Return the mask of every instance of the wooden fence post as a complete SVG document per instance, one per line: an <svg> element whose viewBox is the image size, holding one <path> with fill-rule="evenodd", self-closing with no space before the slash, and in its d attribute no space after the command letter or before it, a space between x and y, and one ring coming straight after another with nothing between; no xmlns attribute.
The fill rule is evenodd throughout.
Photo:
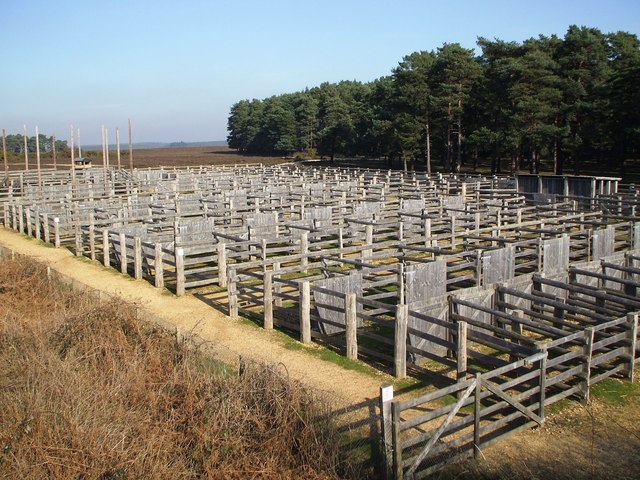
<svg viewBox="0 0 640 480"><path fill-rule="evenodd" d="M373 247L373 225L368 224L365 228L365 245ZM370 259L373 255L373 248L368 248L363 251L363 259Z"/></svg>
<svg viewBox="0 0 640 480"><path fill-rule="evenodd" d="M9 207L8 203L4 203L3 208L3 225L5 228L9 228L10 224L10 220Z"/></svg>
<svg viewBox="0 0 640 480"><path fill-rule="evenodd" d="M51 243L49 223L49 219L48 212L47 214L46 212L42 214L42 223L43 227L44 241L47 243Z"/></svg>
<svg viewBox="0 0 640 480"><path fill-rule="evenodd" d="M392 403L392 434L393 456L393 479L404 479L404 468L402 454L401 427L401 414L400 405L397 403Z"/></svg>
<svg viewBox="0 0 640 480"><path fill-rule="evenodd" d="M384 384L380 387L380 404L379 406L381 414L381 431L382 455L384 467L384 480L393 480L393 442L392 433L393 429L392 416L392 403L394 395L394 390L392 385Z"/></svg>
<svg viewBox="0 0 640 480"><path fill-rule="evenodd" d="M32 236L31 212L31 207L27 207L25 208L26 226L27 234L28 236Z"/></svg>
<svg viewBox="0 0 640 480"><path fill-rule="evenodd" d="M81 228L79 215L78 215L75 226L75 255L78 256L82 256L83 254L82 230Z"/></svg>
<svg viewBox="0 0 640 480"><path fill-rule="evenodd" d="M127 256L126 237L124 233L119 233L120 247L120 269L121 273L126 274L127 272Z"/></svg>
<svg viewBox="0 0 640 480"><path fill-rule="evenodd" d="M18 230L20 233L24 233L24 208L21 202L18 206Z"/></svg>
<svg viewBox="0 0 640 480"><path fill-rule="evenodd" d="M540 360L539 367L540 371L539 380L539 404L538 415L544 422L545 418L545 412L546 390L546 375L547 367L548 353L545 346L541 347L541 352L545 354Z"/></svg>
<svg viewBox="0 0 640 480"><path fill-rule="evenodd" d="M397 277L398 289L398 304L405 304L406 290L406 285L405 278L406 280L405 266L404 262L398 265L398 273Z"/></svg>
<svg viewBox="0 0 640 480"><path fill-rule="evenodd" d="M467 373L467 333L468 327L467 322L461 321L457 321L457 345L456 349L457 355L457 375L456 377L457 381L464 379Z"/></svg>
<svg viewBox="0 0 640 480"><path fill-rule="evenodd" d="M311 306L310 289L310 281L304 281L299 284L300 308L299 314L300 320L300 341L305 344L311 342L310 315Z"/></svg>
<svg viewBox="0 0 640 480"><path fill-rule="evenodd" d="M141 238L137 235L134 239L134 277L137 281L142 279L142 249Z"/></svg>
<svg viewBox="0 0 640 480"><path fill-rule="evenodd" d="M406 357L407 347L406 342L407 338L408 316L408 305L404 304L402 305L398 305L396 309L394 348L394 356L395 376L398 378L402 378L406 377Z"/></svg>
<svg viewBox="0 0 640 480"><path fill-rule="evenodd" d="M272 272L265 272L264 276L263 293L263 328L269 330L273 329L273 281Z"/></svg>
<svg viewBox="0 0 640 480"><path fill-rule="evenodd" d="M629 325L628 337L629 347L629 366L626 370L627 378L632 381L634 376L636 357L637 346L638 324L638 314L631 313L627 315L627 321Z"/></svg>
<svg viewBox="0 0 640 480"><path fill-rule="evenodd" d="M358 356L357 333L357 300L356 293L346 293L345 298L345 327L346 355L348 359L357 360Z"/></svg>
<svg viewBox="0 0 640 480"><path fill-rule="evenodd" d="M424 218L424 225L423 227L424 231L425 247L429 247L433 246L431 238L432 233L431 230L431 219L429 218Z"/></svg>
<svg viewBox="0 0 640 480"><path fill-rule="evenodd" d="M56 216L54 219L54 245L56 248L60 248L60 226L59 228L60 223L60 219Z"/></svg>
<svg viewBox="0 0 640 480"><path fill-rule="evenodd" d="M157 288L164 288L164 264L163 266L164 258L164 253L163 248L161 243L156 243L154 246L155 257L154 260L154 286Z"/></svg>
<svg viewBox="0 0 640 480"><path fill-rule="evenodd" d="M455 248L456 230L456 216L453 214L451 214L450 221L451 234L450 243L450 248L453 249Z"/></svg>
<svg viewBox="0 0 640 480"><path fill-rule="evenodd" d="M523 333L522 323L513 321L511 323L511 331L521 336ZM519 318L524 319L524 311L520 309L515 309L512 313L513 316ZM519 358L515 355L510 353L509 361L514 362ZM511 341L519 346L521 343L521 341L517 339L512 339Z"/></svg>
<svg viewBox="0 0 640 480"><path fill-rule="evenodd" d="M90 258L92 261L96 261L95 246L95 231L94 214L92 211L89 215L89 238Z"/></svg>
<svg viewBox="0 0 640 480"><path fill-rule="evenodd" d="M283 301L281 296L282 288L282 283L277 281L278 275L277 273L280 269L280 262L274 262L272 268L274 283L274 306L278 307L282 307Z"/></svg>
<svg viewBox="0 0 640 480"><path fill-rule="evenodd" d="M237 286L237 273L235 269L228 269L228 283L227 287L228 297L228 302L229 316L233 318L238 317L238 309Z"/></svg>
<svg viewBox="0 0 640 480"><path fill-rule="evenodd" d="M268 248L267 245L267 241L264 237L261 240L261 259L263 263L263 272L266 272L266 266L267 252Z"/></svg>
<svg viewBox="0 0 640 480"><path fill-rule="evenodd" d="M481 412L482 408L480 398L481 400L481 394L482 380L481 373L477 372L476 375L474 413L474 458L478 458L481 452L480 447L481 441L480 430L480 426Z"/></svg>
<svg viewBox="0 0 640 480"><path fill-rule="evenodd" d="M584 330L583 360L584 361L582 372L583 379L581 391L583 400L586 403L589 399L590 386L591 366L592 356L593 352L594 332L593 328L589 327Z"/></svg>
<svg viewBox="0 0 640 480"><path fill-rule="evenodd" d="M625 294L634 297L637 295L637 288L635 284L631 283L628 283L623 285L623 290ZM629 267L633 267L633 262L629 256L629 251L625 255L625 262L624 266ZM624 276L625 280L634 280L634 274L629 271L628 270ZM630 240L630 245L633 246L633 239ZM630 232L633 232L633 227L629 227Z"/></svg>
<svg viewBox="0 0 640 480"><path fill-rule="evenodd" d="M18 212L18 208L14 202L11 206L12 222L12 229L18 231L19 229Z"/></svg>
<svg viewBox="0 0 640 480"><path fill-rule="evenodd" d="M110 261L109 234L108 229L104 228L102 232L102 246L103 260L103 264L106 268L110 268Z"/></svg>
<svg viewBox="0 0 640 480"><path fill-rule="evenodd" d="M226 248L226 244L218 239L217 250L218 274L218 285L224 289L227 285L227 265Z"/></svg>
<svg viewBox="0 0 640 480"><path fill-rule="evenodd" d="M300 238L300 254L305 256L301 258L300 263L304 273L307 273L308 259L307 255L309 251L308 248L309 244L308 239L308 232L304 231L306 232L301 233Z"/></svg>
<svg viewBox="0 0 640 480"><path fill-rule="evenodd" d="M176 295L181 296L185 294L185 284L184 261L184 250L182 247L178 247L175 252L176 274Z"/></svg>
<svg viewBox="0 0 640 480"><path fill-rule="evenodd" d="M41 225L39 208L36 207L34 210L34 226L35 238L38 240L42 239L41 238Z"/></svg>

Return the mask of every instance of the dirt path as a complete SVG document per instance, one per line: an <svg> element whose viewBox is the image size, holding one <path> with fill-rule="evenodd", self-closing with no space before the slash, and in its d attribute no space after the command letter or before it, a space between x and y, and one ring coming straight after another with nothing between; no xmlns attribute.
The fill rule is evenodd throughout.
<svg viewBox="0 0 640 480"><path fill-rule="evenodd" d="M160 319L165 326L179 326L186 332L192 332L211 345L213 350L226 361L237 361L239 356L257 361L284 365L290 376L317 390L328 393L337 407L345 407L357 404L371 404L376 401L380 384L393 380L390 376L380 373L379 378L359 372L345 369L333 363L317 358L301 349L284 348L286 343L292 344L290 340L284 341L284 334L276 331L268 331L228 317L191 295L180 297L163 293L145 281L136 281L111 269L105 269L101 265L77 258L67 250L48 247L37 241L0 227L0 244L18 253L27 255L37 260L44 262L60 273L92 288L136 304Z"/></svg>

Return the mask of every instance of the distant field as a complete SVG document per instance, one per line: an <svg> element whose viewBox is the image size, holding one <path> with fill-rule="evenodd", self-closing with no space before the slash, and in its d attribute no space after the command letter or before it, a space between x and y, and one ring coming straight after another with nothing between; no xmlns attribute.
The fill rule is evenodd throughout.
<svg viewBox="0 0 640 480"><path fill-rule="evenodd" d="M271 165L290 162L290 159L280 157L243 154L226 146L195 146L178 148L141 148L133 150L134 167L141 168L164 166L188 166L259 163L266 165ZM626 163L626 172L621 176L617 165L610 162L584 162L580 174L587 175L623 177L623 182L640 182L640 161L630 158ZM403 164L396 159L391 167L381 159L336 159L335 166L344 167L361 167L377 169L401 169ZM490 174L490 165L488 161L480 161L475 172L470 164L461 166L463 173ZM21 155L10 153L9 158L9 170L21 170L25 168L24 159ZM94 166L102 166L102 151L83 151L82 155L92 159ZM51 153L41 154L41 167L46 168L53 167ZM121 152L121 165L127 169L129 165L128 149L123 145ZM57 164L58 168L68 168L70 158L58 155ZM29 154L29 168L36 170L36 159L34 154ZM551 174L551 165L543 164L540 173L546 175ZM110 155L110 165L117 165L116 151L111 150ZM442 165L434 160L433 172L442 172ZM327 158L321 161L315 161L314 166L331 165ZM510 173L510 165L505 161L502 166L504 175ZM424 164L418 161L415 167L418 172L424 172ZM575 175L573 168L566 168L565 175ZM528 173L528 169L522 168L519 173Z"/></svg>
<svg viewBox="0 0 640 480"><path fill-rule="evenodd" d="M240 153L225 146L211 146L207 147L167 148L133 150L134 167L176 166L238 164L261 163L267 165L271 165L285 162L289 160L278 157L273 157L246 155ZM128 151L122 155L122 162L128 166ZM111 163L113 163L113 157L111 157ZM99 159L101 163L101 154Z"/></svg>
<svg viewBox="0 0 640 480"><path fill-rule="evenodd" d="M291 161L286 159L278 157L258 156L242 154L225 146L198 146L200 147L135 149L133 152L134 168L141 168L163 166L175 166L182 167L187 166L260 163L267 165L272 165ZM21 170L25 168L24 157L12 154L9 159L9 169L14 170ZM92 160L94 166L102 166L102 153L98 151L90 151L81 153ZM70 161L70 157L58 155L57 160L57 169L68 168ZM54 165L50 154L41 154L41 167L50 168ZM129 157L128 150L124 147L121 151L121 163L124 168L129 168ZM111 166L117 165L116 151L110 151L109 162ZM36 170L36 159L34 154L29 154L29 168Z"/></svg>

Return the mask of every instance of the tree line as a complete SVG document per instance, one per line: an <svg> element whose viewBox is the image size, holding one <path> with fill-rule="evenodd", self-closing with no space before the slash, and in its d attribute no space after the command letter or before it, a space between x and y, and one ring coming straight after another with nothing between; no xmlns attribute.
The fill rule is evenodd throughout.
<svg viewBox="0 0 640 480"><path fill-rule="evenodd" d="M5 137L6 150L10 154L23 154L25 149L25 137L21 134L10 134ZM47 153L53 151L54 136L47 136L39 133L38 138L40 152ZM27 153L36 153L37 142L36 141L36 136L26 137ZM68 149L67 141L57 140L56 138L55 143L55 148L57 152L62 152Z"/></svg>
<svg viewBox="0 0 640 480"><path fill-rule="evenodd" d="M525 168L537 174L543 161L556 173L561 174L569 167L578 173L585 162L605 162L623 173L625 160L637 156L640 140L640 42L635 34L620 32L604 34L597 28L569 26L564 38L542 35L519 43L478 38L479 54L456 43L446 44L434 51L418 51L404 57L390 74L370 82L343 81L262 99L242 100L232 105L228 119L228 146L243 152L272 155L291 155L297 152L328 157L333 161L335 156L382 158L401 161L405 169L418 165L428 172L437 164L443 171L458 172L464 164L475 168L479 160L490 162L494 174L506 166L513 171Z"/></svg>

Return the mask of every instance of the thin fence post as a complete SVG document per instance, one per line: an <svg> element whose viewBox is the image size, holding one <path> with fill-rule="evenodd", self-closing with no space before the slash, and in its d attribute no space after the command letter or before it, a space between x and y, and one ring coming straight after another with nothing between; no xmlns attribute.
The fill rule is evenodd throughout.
<svg viewBox="0 0 640 480"><path fill-rule="evenodd" d="M273 276L272 272L267 272L264 274L263 297L263 328L269 330L273 329Z"/></svg>
<svg viewBox="0 0 640 480"><path fill-rule="evenodd" d="M392 403L394 395L394 390L392 385L384 384L380 387L380 401L381 423L382 445L384 469L384 480L393 480L393 444L392 433L393 429L392 416Z"/></svg>
<svg viewBox="0 0 640 480"><path fill-rule="evenodd" d="M467 360L467 328L468 330L467 322L461 321L457 321L457 375L456 377L457 381L464 379L467 373L467 367L468 369Z"/></svg>
<svg viewBox="0 0 640 480"><path fill-rule="evenodd" d="M178 247L175 254L176 266L176 295L181 296L185 294L185 283L184 260L184 250L182 247Z"/></svg>
<svg viewBox="0 0 640 480"><path fill-rule="evenodd" d="M120 269L121 273L126 274L127 272L127 256L126 237L124 233L120 233L119 237L120 243Z"/></svg>
<svg viewBox="0 0 640 480"><path fill-rule="evenodd" d="M95 246L95 231L94 214L92 211L89 215L89 238L90 258L92 261L96 261Z"/></svg>
<svg viewBox="0 0 640 480"><path fill-rule="evenodd" d="M56 216L54 219L54 245L56 248L60 248L60 219Z"/></svg>
<svg viewBox="0 0 640 480"><path fill-rule="evenodd" d="M27 236L32 236L31 212L31 207L26 207L25 211L26 223Z"/></svg>
<svg viewBox="0 0 640 480"><path fill-rule="evenodd" d="M481 407L481 394L482 380L481 373L476 373L475 395L474 410L474 458L478 458L481 452L480 448L481 440L480 431Z"/></svg>
<svg viewBox="0 0 640 480"><path fill-rule="evenodd" d="M371 248L368 248L363 251L363 257L366 259L370 259L373 255L373 225L369 224L365 226L365 242L367 246L371 246Z"/></svg>
<svg viewBox="0 0 640 480"><path fill-rule="evenodd" d="M394 356L395 376L398 378L402 378L406 377L406 358L407 346L406 341L407 337L408 317L408 305L404 304L396 306L395 330L394 347Z"/></svg>
<svg viewBox="0 0 640 480"><path fill-rule="evenodd" d="M306 344L311 342L310 312L311 308L310 287L310 281L302 281L299 286L300 290L299 294L300 296L300 310L299 314L300 320L300 341Z"/></svg>
<svg viewBox="0 0 640 480"><path fill-rule="evenodd" d="M303 232L300 236L300 254L304 256L301 258L300 263L304 273L306 273L308 264L308 245L309 247L308 238L308 232Z"/></svg>
<svg viewBox="0 0 640 480"><path fill-rule="evenodd" d="M10 222L9 205L10 204L6 203L3 206L3 225L5 228L9 228Z"/></svg>
<svg viewBox="0 0 640 480"><path fill-rule="evenodd" d="M18 208L17 206L14 202L11 206L12 222L12 229L18 231L19 229L18 212Z"/></svg>
<svg viewBox="0 0 640 480"><path fill-rule="evenodd" d="M593 350L594 334L594 329L590 327L584 330L583 360L583 366L582 373L583 379L581 391L583 400L586 404L589 400L590 386L591 366Z"/></svg>
<svg viewBox="0 0 640 480"><path fill-rule="evenodd" d="M277 273L280 269L280 262L274 262L272 268L274 283L274 306L278 307L282 307L283 301L281 296L282 288L282 283L277 281L278 277L278 273Z"/></svg>
<svg viewBox="0 0 640 480"><path fill-rule="evenodd" d="M425 247L431 247L432 245L431 234L432 236L431 229L431 219L429 218L424 218L423 222L423 226L425 243Z"/></svg>
<svg viewBox="0 0 640 480"><path fill-rule="evenodd" d="M357 360L358 356L357 333L357 300L356 293L347 293L345 296L345 325L346 353L348 359Z"/></svg>
<svg viewBox="0 0 640 480"><path fill-rule="evenodd" d="M34 210L34 228L35 238L38 240L42 239L41 238L41 224L40 217L39 208L36 207Z"/></svg>
<svg viewBox="0 0 640 480"><path fill-rule="evenodd" d="M511 322L511 331L521 336L523 333L522 323L518 322ZM517 310L513 310L512 315L517 318L524 319L524 311L520 309L515 309ZM516 361L518 357L511 353L509 358L511 362ZM522 344L520 340L515 339L511 341L518 345Z"/></svg>
<svg viewBox="0 0 640 480"><path fill-rule="evenodd" d="M392 429L393 463L393 479L402 479L404 476L404 468L402 454L401 427L401 414L400 405L396 403L392 403Z"/></svg>
<svg viewBox="0 0 640 480"><path fill-rule="evenodd" d="M164 258L164 253L161 242L154 245L154 251L155 255L154 262L154 286L157 288L164 288L164 264L163 266Z"/></svg>
<svg viewBox="0 0 640 480"><path fill-rule="evenodd" d="M49 220L48 212L47 214L46 212L42 214L42 221L44 237L44 241L49 244L51 239L50 237Z"/></svg>
<svg viewBox="0 0 640 480"><path fill-rule="evenodd" d="M539 404L538 415L544 422L545 418L545 412L546 390L546 375L547 367L548 353L546 347L542 347L541 351L545 355L540 359L539 366L540 371L539 380Z"/></svg>
<svg viewBox="0 0 640 480"><path fill-rule="evenodd" d="M627 321L629 325L628 337L629 347L629 366L626 370L627 378L632 381L634 376L636 358L637 348L638 322L638 314L631 313L627 315Z"/></svg>
<svg viewBox="0 0 640 480"><path fill-rule="evenodd" d="M218 285L224 289L227 285L227 268L226 245L224 242L218 241L217 248L218 276Z"/></svg>
<svg viewBox="0 0 640 480"><path fill-rule="evenodd" d="M75 256L82 256L83 254L82 229L80 223L80 217L79 214L76 218L75 231Z"/></svg>
<svg viewBox="0 0 640 480"><path fill-rule="evenodd" d="M134 239L134 279L138 280L142 279L142 243L140 237L136 236Z"/></svg>
<svg viewBox="0 0 640 480"><path fill-rule="evenodd" d="M229 316L233 318L238 317L238 310L237 287L237 273L235 269L228 269L228 286L227 284L228 302Z"/></svg>
<svg viewBox="0 0 640 480"><path fill-rule="evenodd" d="M104 267L109 268L110 266L110 261L109 234L108 229L104 228L102 232L102 237L103 263Z"/></svg>
<svg viewBox="0 0 640 480"><path fill-rule="evenodd" d="M24 207L21 202L18 206L18 230L20 233L24 233Z"/></svg>
<svg viewBox="0 0 640 480"><path fill-rule="evenodd" d="M456 229L456 217L453 213L450 218L451 234L450 242L452 250L454 247L455 249Z"/></svg>

